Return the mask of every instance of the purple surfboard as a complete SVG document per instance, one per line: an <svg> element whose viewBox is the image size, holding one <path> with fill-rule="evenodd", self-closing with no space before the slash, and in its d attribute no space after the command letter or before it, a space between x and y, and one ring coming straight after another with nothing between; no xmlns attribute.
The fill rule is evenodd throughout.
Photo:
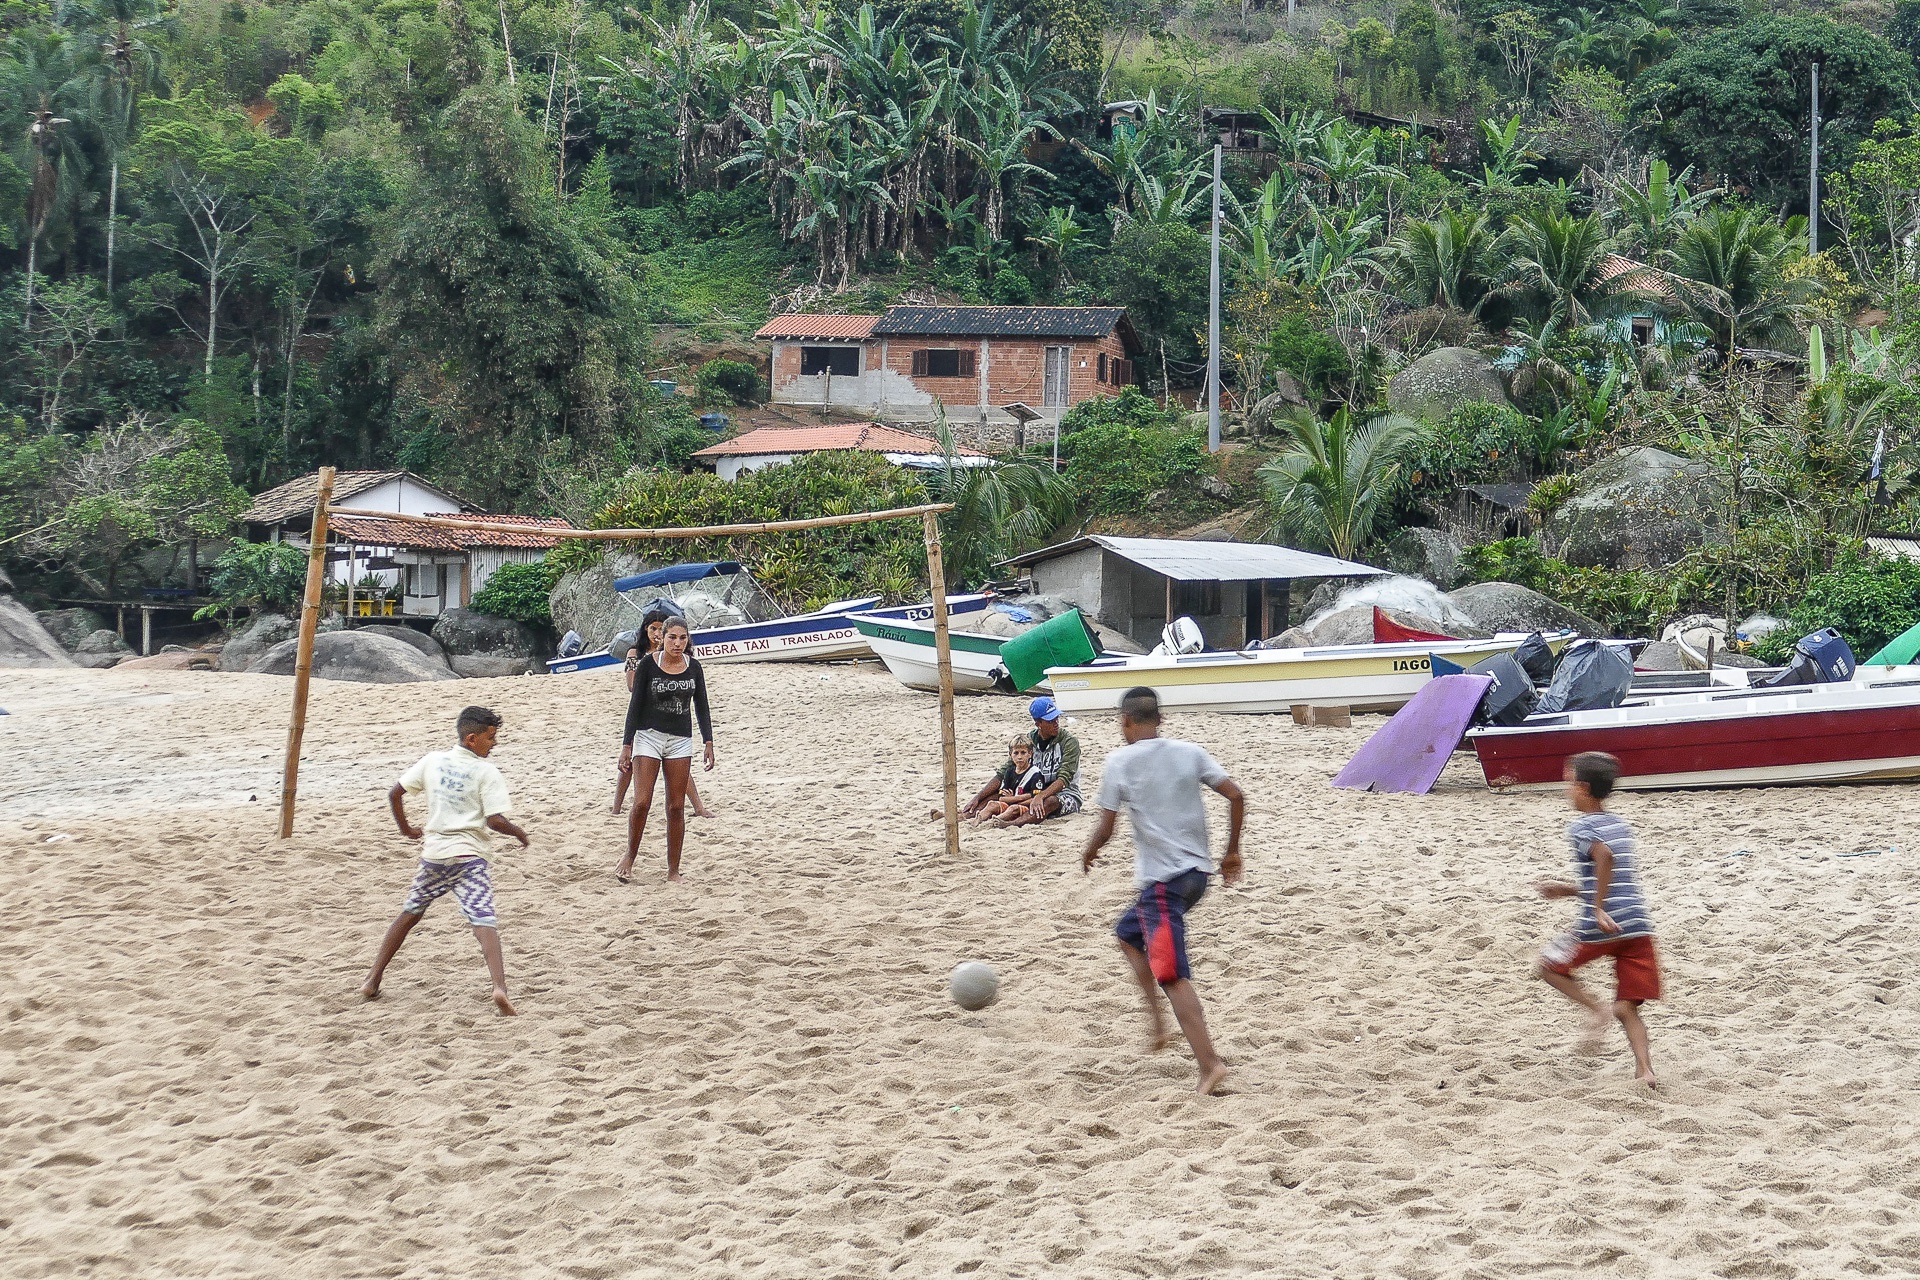
<svg viewBox="0 0 1920 1280"><path fill-rule="evenodd" d="M1492 681L1488 676L1458 673L1433 678L1373 736L1359 750L1332 783L1339 788L1420 794L1428 793L1441 774L1453 750L1459 745Z"/></svg>

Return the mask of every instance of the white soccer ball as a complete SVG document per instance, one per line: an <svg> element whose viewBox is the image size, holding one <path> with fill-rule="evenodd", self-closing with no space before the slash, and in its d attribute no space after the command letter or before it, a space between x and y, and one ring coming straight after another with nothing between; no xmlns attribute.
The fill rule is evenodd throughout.
<svg viewBox="0 0 1920 1280"><path fill-rule="evenodd" d="M993 1002L997 995L998 979L994 969L983 961L968 961L957 966L950 975L949 986L951 997L961 1008L971 1011L981 1009Z"/></svg>

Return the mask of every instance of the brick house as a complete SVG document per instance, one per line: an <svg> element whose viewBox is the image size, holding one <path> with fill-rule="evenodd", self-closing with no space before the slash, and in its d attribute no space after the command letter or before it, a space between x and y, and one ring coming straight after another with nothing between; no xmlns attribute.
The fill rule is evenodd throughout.
<svg viewBox="0 0 1920 1280"><path fill-rule="evenodd" d="M774 402L848 410L892 421L927 421L942 407L953 420L1004 424L1034 417L1056 420L1075 404L1134 385L1142 345L1121 307L894 306L880 316L794 315L774 317L755 336L772 341L771 384ZM1029 412L1008 412L1016 404Z"/></svg>

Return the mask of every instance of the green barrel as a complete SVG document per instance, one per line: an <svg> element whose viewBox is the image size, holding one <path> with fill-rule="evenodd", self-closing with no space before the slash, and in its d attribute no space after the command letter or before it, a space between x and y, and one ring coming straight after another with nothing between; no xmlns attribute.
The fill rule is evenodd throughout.
<svg viewBox="0 0 1920 1280"><path fill-rule="evenodd" d="M1042 684L1048 667L1084 665L1092 661L1100 651L1097 640L1076 608L1059 615L1004 643L1000 651L1000 658L1016 690L1023 692Z"/></svg>

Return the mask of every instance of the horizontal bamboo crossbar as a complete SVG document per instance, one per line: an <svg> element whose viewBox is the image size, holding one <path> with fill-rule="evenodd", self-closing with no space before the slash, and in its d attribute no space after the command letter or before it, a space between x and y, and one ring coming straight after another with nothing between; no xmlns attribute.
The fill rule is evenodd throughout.
<svg viewBox="0 0 1920 1280"><path fill-rule="evenodd" d="M344 507L328 507L327 515L376 519L452 529L544 536L562 539L620 541L665 540L776 533L834 527L944 513L954 509L948 502L881 511L782 521L675 529L616 529L584 530L472 519L450 516L426 516Z"/></svg>

